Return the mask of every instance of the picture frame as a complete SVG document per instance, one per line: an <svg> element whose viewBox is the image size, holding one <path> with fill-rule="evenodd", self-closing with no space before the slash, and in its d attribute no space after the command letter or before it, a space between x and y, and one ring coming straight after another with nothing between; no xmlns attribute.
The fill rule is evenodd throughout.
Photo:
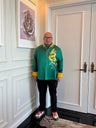
<svg viewBox="0 0 96 128"><path fill-rule="evenodd" d="M37 21L36 23L37 17L36 4L35 4L29 0L30 1L26 0L18 0L17 3L17 19L16 17L17 21L16 20L17 24L17 47L26 48L36 48L37 44L35 43L37 43L36 38L36 25Z"/></svg>
<svg viewBox="0 0 96 128"><path fill-rule="evenodd" d="M4 15L3 4L4 6L3 1L4 0L0 0L0 47L3 46L4 46L4 16L3 18Z"/></svg>

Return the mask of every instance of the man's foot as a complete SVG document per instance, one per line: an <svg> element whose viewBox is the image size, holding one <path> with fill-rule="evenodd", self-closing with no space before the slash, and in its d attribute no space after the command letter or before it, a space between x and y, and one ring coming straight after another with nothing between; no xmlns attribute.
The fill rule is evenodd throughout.
<svg viewBox="0 0 96 128"><path fill-rule="evenodd" d="M59 118L58 113L57 112L53 112L53 118L54 120L58 120Z"/></svg>
<svg viewBox="0 0 96 128"><path fill-rule="evenodd" d="M37 112L37 114L35 116L36 119L38 119L42 117L45 113L44 111L41 111Z"/></svg>

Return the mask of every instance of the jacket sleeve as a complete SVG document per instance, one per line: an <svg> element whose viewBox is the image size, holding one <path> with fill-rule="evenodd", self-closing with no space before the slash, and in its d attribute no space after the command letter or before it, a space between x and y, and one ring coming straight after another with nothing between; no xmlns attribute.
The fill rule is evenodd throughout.
<svg viewBox="0 0 96 128"><path fill-rule="evenodd" d="M38 75L37 62L37 50L35 50L33 62L33 67L32 74L33 76L37 76Z"/></svg>
<svg viewBox="0 0 96 128"><path fill-rule="evenodd" d="M58 57L59 55L58 60L58 72L57 77L62 77L63 75L63 57L61 49L60 48L59 53Z"/></svg>

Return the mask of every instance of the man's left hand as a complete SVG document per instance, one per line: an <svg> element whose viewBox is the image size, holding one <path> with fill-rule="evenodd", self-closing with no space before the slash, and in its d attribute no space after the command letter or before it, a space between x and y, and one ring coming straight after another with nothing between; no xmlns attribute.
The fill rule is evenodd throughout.
<svg viewBox="0 0 96 128"><path fill-rule="evenodd" d="M57 77L57 81L60 82L61 81L61 77Z"/></svg>

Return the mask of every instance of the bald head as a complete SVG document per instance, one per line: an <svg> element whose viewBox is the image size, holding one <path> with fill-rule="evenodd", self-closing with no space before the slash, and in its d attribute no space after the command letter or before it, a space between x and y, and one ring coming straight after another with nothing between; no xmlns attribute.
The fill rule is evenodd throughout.
<svg viewBox="0 0 96 128"><path fill-rule="evenodd" d="M52 33L48 32L47 31L44 35L45 38L47 36L52 37Z"/></svg>
<svg viewBox="0 0 96 128"><path fill-rule="evenodd" d="M44 35L43 41L44 39L44 43L46 46L50 46L51 42L52 44L53 38L52 33L48 32L47 31Z"/></svg>

